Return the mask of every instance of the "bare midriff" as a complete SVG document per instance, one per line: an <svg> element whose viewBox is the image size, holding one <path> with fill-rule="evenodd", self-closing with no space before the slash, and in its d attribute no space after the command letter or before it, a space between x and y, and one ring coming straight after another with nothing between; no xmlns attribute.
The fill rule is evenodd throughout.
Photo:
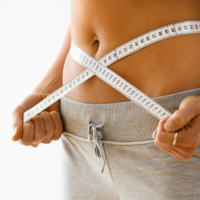
<svg viewBox="0 0 200 200"><path fill-rule="evenodd" d="M98 60L113 49L145 33L160 27L179 22L193 20L200 20L200 0L167 0L163 1L159 0L71 0L71 36L74 44L93 57ZM200 88L200 34L188 34L166 39L148 46L112 64L108 67L147 95L152 98L192 89ZM65 95L68 98L78 102L95 104L112 103L130 101L129 99L95 75ZM86 69L79 64L68 54L63 71L63 85L69 81Z"/></svg>

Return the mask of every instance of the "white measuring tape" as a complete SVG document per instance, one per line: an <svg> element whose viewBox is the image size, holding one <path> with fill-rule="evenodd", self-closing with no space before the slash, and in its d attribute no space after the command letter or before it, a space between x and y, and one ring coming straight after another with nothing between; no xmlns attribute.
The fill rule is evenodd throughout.
<svg viewBox="0 0 200 200"><path fill-rule="evenodd" d="M104 56L98 61L86 53L76 46L73 42L71 43L70 54L76 61L87 69L82 72L74 78L58 89L32 108L28 110L24 113L23 120L24 123L31 119L45 109L69 92L76 87L94 75L97 76L131 100L146 110L160 120L164 117L170 116L172 114L156 102L146 95L139 90L107 67L120 59L137 51L149 45L159 41L165 39L176 36L186 34L191 34L200 33L200 23L199 19L194 21L186 21L165 26L154 30L144 34L122 45L110 52Z"/></svg>

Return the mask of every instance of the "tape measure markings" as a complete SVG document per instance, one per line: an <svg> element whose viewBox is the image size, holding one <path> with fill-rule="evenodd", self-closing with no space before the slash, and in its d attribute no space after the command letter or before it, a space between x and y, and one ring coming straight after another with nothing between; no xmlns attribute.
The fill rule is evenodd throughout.
<svg viewBox="0 0 200 200"><path fill-rule="evenodd" d="M185 34L190 34L199 33L200 31L200 21L185 21L187 22L183 22L177 23L159 28L144 34L132 40L131 40L115 49L117 51L117 55L118 59L120 59L130 54L131 53L136 52L136 51L149 45L159 41L165 39ZM100 61L104 59L104 62L106 58L111 53L109 53L99 60L105 67L105 61L103 64L102 62ZM126 50L126 49L128 49L127 53ZM195 29L193 28L194 26L195 28ZM126 47L128 46L129 48ZM125 52L124 50L125 48Z"/></svg>
<svg viewBox="0 0 200 200"><path fill-rule="evenodd" d="M108 68L107 68L102 65L96 60L84 52L83 51L79 53L81 54L71 54L72 57L80 64L88 69L92 71L93 75L94 74L110 85L117 90L133 101L137 104L145 109L153 115L160 120L163 116L164 117L172 115L164 108L157 103L128 82L117 74Z"/></svg>
<svg viewBox="0 0 200 200"><path fill-rule="evenodd" d="M126 56L131 54L149 45L159 41L165 39L180 35L187 34L200 33L200 21L196 20L194 21L189 21L181 22L165 26L151 31L129 41L110 52L101 58L98 62L102 64L103 66L107 67L110 65ZM48 107L59 99L73 89L94 75L92 72L86 69L74 78L64 85L55 91L39 103L24 113L24 123L32 118ZM73 42L70 49L71 54L77 53L80 54L82 50L74 49L75 52L73 52ZM145 100L141 97L141 95L145 98L149 99L149 97L140 91L141 102ZM155 105L159 108L159 104ZM126 82L127 86L128 84L127 80ZM125 96L128 94L124 94Z"/></svg>

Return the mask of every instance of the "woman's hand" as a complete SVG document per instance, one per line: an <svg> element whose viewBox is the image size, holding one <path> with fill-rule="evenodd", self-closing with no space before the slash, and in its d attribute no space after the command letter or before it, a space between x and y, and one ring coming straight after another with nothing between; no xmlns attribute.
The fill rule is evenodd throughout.
<svg viewBox="0 0 200 200"><path fill-rule="evenodd" d="M24 112L28 110L47 97L50 94L35 92L25 98L15 109L12 114L13 118L13 130L14 134L12 138L13 141L17 141L21 144L27 146L37 147L39 143L49 144L52 140L58 140L60 137L63 131L63 124L60 115L60 100L56 101L56 102L34 117L30 120L23 124L23 116Z"/></svg>
<svg viewBox="0 0 200 200"><path fill-rule="evenodd" d="M187 159L194 154L200 142L200 97L190 96L182 101L179 107L179 110L175 111L170 117L163 118L159 123L157 128L154 132L152 136L155 141L155 144L172 155L173 156L178 159ZM175 146L173 146L174 135L178 130L178 134L177 139Z"/></svg>

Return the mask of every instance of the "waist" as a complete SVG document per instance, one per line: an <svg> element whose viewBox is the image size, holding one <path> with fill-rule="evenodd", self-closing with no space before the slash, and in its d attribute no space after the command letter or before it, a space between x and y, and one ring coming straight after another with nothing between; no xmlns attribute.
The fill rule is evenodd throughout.
<svg viewBox="0 0 200 200"><path fill-rule="evenodd" d="M163 2L164 1L155 0L153 4L148 1L121 1L97 1L85 0L78 3L78 1L72 1L72 39L75 44L84 51L89 54L97 60L115 48L140 35L157 28L174 23L189 20L200 20L199 1L194 0L190 1L181 0L175 2L171 0ZM199 79L200 73L200 62L199 58L200 52L200 34L194 34L192 35L184 35L164 40L151 45L120 60L109 67L109 68L150 97L156 97L200 87L200 83ZM89 103L108 103L130 101L127 98L98 78L98 77L94 76L67 94L66 97L80 102ZM65 64L63 74L63 84L74 78L80 73L86 69L77 63L68 55ZM178 6L178 10L174 7Z"/></svg>
<svg viewBox="0 0 200 200"><path fill-rule="evenodd" d="M95 125L103 124L101 130L103 134L102 140L114 141L119 142L129 142L140 141L153 140L152 135L158 124L158 120L153 116L137 105L133 101L113 103L103 104L91 104L78 102L67 98L64 95L61 99L61 115L64 126L64 131L72 134L79 137L86 138L88 137L88 127L91 120ZM154 100L165 108L172 113L179 108L181 101L188 96L200 96L200 88L188 90L177 93L172 94L153 98Z"/></svg>
<svg viewBox="0 0 200 200"><path fill-rule="evenodd" d="M72 2L72 39L75 44L84 51L93 57L98 60L113 49L138 36L154 29L170 24L187 20L200 20L200 13L198 7L199 1L171 1L164 2L156 0L153 4L148 1L135 1L125 2L121 0L116 3L116 1L106 1L96 2L87 0L87 5L85 0L79 4L76 0ZM194 34L190 35L184 35L164 40L151 45L120 60L109 67L109 68L150 97L156 97L191 89L200 87L200 83L199 79L200 73L200 62L199 58L200 52L200 34ZM80 102L89 103L107 103L129 101L127 98L98 78L98 77L94 76L67 94L66 97ZM63 74L63 84L74 78L80 73L86 69L77 63L68 55L65 64ZM175 5L179 8L177 12Z"/></svg>
<svg viewBox="0 0 200 200"><path fill-rule="evenodd" d="M199 57L200 53L200 34L192 34L190 35L183 35L163 40L148 46L124 58L109 66L109 68L147 95L152 98L200 87L200 83L199 79L200 73L200 61ZM65 95L66 97L80 102L89 103L108 103L128 101L130 100L110 86L96 76L93 76L72 91ZM69 54L65 63L63 74L63 84L69 81L85 70L85 68L72 59Z"/></svg>

